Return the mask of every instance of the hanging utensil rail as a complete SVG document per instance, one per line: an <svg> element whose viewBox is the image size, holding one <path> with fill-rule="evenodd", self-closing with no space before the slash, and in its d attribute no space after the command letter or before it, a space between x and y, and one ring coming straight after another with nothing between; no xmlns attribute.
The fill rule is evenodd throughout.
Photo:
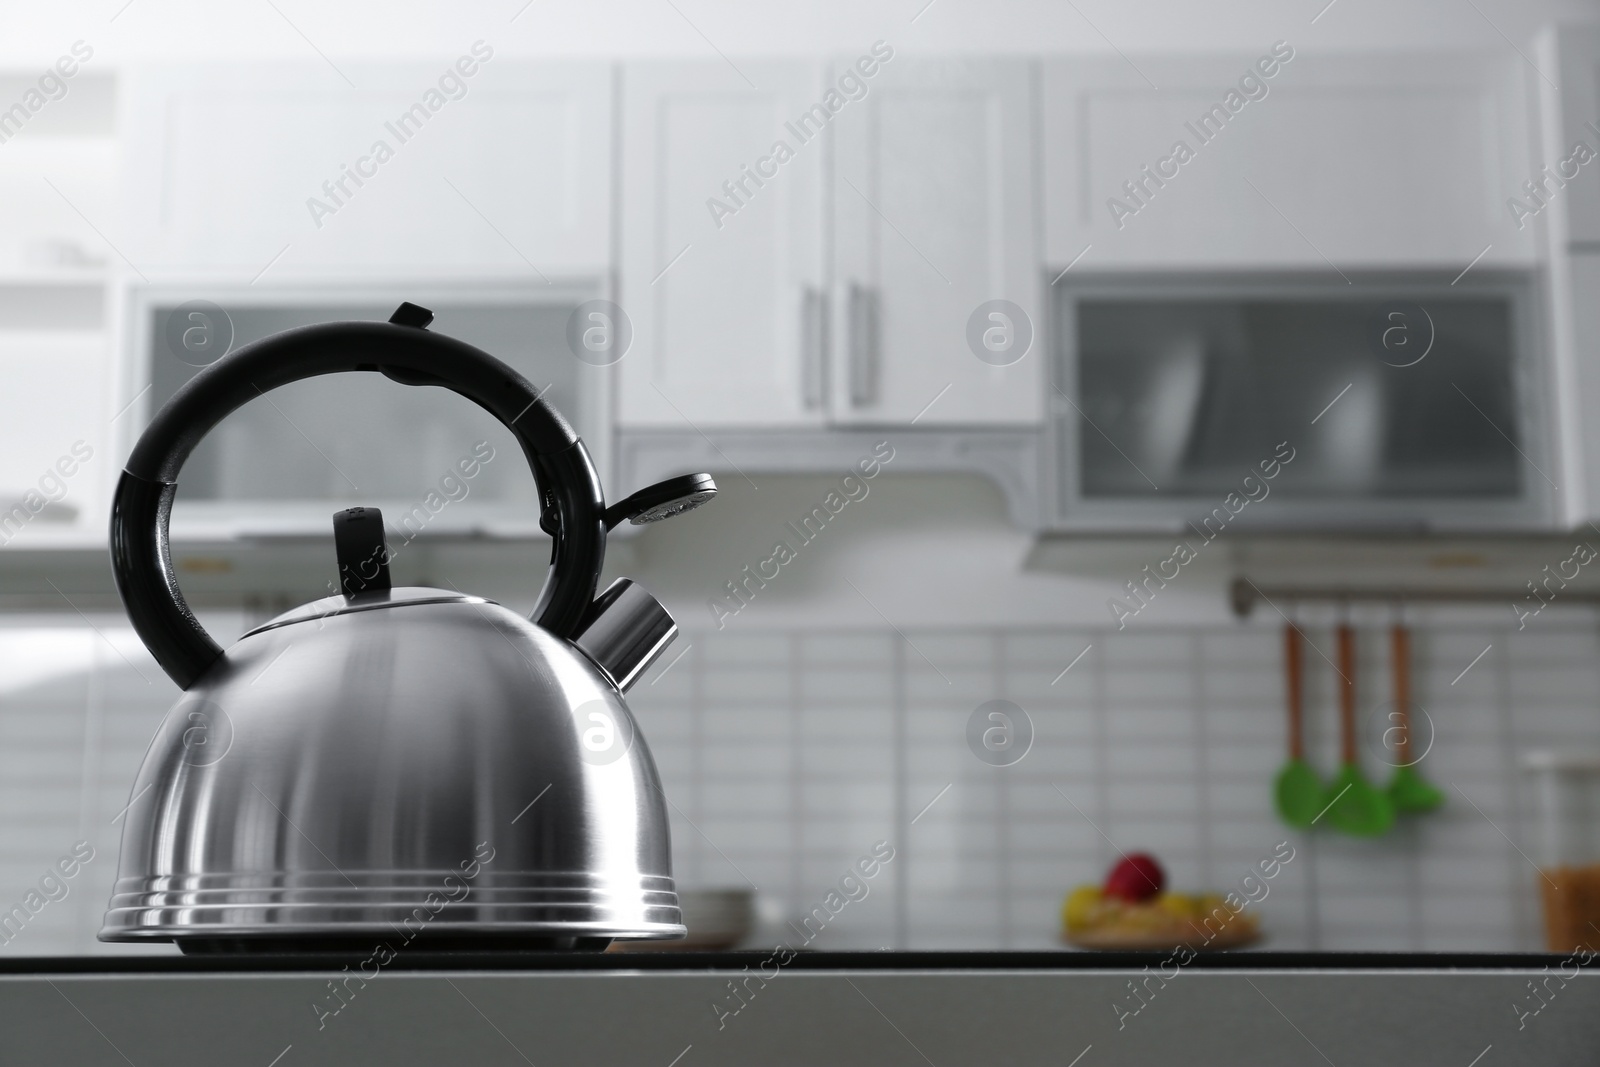
<svg viewBox="0 0 1600 1067"><path fill-rule="evenodd" d="M1528 589L1415 586L1299 586L1256 583L1246 577L1238 577L1230 584L1229 597L1233 612L1241 618L1249 617L1257 602L1273 604L1314 601L1339 603L1368 602L1392 603L1397 602L1520 603L1531 594ZM1582 590L1563 588L1557 592L1555 603L1600 606L1600 590Z"/></svg>

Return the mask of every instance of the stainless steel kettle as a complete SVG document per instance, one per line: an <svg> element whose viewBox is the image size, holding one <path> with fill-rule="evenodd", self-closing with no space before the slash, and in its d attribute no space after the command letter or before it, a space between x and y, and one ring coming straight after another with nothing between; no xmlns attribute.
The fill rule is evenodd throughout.
<svg viewBox="0 0 1600 1067"><path fill-rule="evenodd" d="M675 623L654 598L625 578L596 596L607 532L624 519L653 522L703 503L717 491L707 474L671 479L607 508L587 450L569 425L514 370L476 348L427 330L432 313L405 303L388 322L343 322L288 331L242 348L197 374L157 415L131 453L114 498L110 540L116 583L135 629L183 694L158 730L131 793L116 881L100 940L175 941L185 952L346 950L416 943L438 948L601 948L614 939L664 939L684 936L671 868L668 818L656 769L622 694L676 635ZM203 630L180 593L171 564L168 527L178 472L197 442L226 415L271 388L324 373L373 370L403 384L444 386L478 403L512 429L533 470L553 559L532 622L487 599L450 590L390 587L380 514L354 508L334 518L341 591L259 625L224 652Z"/></svg>

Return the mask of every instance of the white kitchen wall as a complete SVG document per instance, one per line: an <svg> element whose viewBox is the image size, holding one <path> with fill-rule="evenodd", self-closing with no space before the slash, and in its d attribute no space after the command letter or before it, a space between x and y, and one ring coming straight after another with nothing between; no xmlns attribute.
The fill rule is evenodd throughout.
<svg viewBox="0 0 1600 1067"><path fill-rule="evenodd" d="M178 694L120 614L8 614L0 625L0 793L0 901L0 911L10 912L78 842L87 842L94 855L67 884L67 896L47 904L0 951L15 955L60 954L113 949L94 940L114 880L124 807L141 760L158 725ZM206 621L224 641L242 633L242 617L206 615Z"/></svg>
<svg viewBox="0 0 1600 1067"><path fill-rule="evenodd" d="M1122 850L1156 853L1177 889L1229 891L1283 840L1297 851L1260 906L1270 948L1488 951L1539 947L1533 812L1514 755L1525 748L1600 744L1600 638L1592 625L1520 633L1476 624L1444 624L1414 637L1414 695L1436 725L1436 743L1418 769L1450 795L1441 811L1406 820L1377 842L1285 830L1271 811L1271 780L1285 758L1281 632L1273 625L1236 629L1163 628L1123 633L1081 629L699 633L685 657L631 698L676 804L673 846L684 886L753 884L781 902L785 919L809 911L856 856L881 838L898 852L872 897L848 908L816 944L823 947L1042 948L1057 945L1061 896L1077 883L1098 882ZM973 708L993 698L1011 699L1028 711L1036 732L1032 751L1010 768L988 767L966 749L964 730ZM1389 689L1386 632L1363 631L1360 703L1366 769L1375 780L1387 781L1381 738ZM1331 775L1337 754L1333 667L1308 649L1308 744L1315 763ZM1312 628L1309 639L1332 656L1332 636ZM1488 645L1489 652L1452 686L1452 679Z"/></svg>
<svg viewBox="0 0 1600 1067"><path fill-rule="evenodd" d="M1267 621L1233 628L1153 626L1146 629L882 627L685 632L677 651L629 696L671 798L676 872L685 889L755 884L764 902L764 938L817 905L852 862L883 840L897 851L865 900L849 905L814 944L826 948L1043 948L1056 946L1060 897L1077 883L1098 882L1120 849L1154 851L1179 889L1227 891L1286 839L1297 851L1260 906L1269 948L1507 950L1538 947L1536 828L1515 755L1526 748L1600 746L1600 631L1584 620L1546 620L1525 630L1441 618L1415 634L1415 697L1436 724L1436 743L1419 768L1450 795L1444 807L1375 842L1286 831L1272 815L1269 782L1284 758L1280 629ZM90 840L97 852L63 901L51 905L0 953L133 952L93 941L114 873L121 810L148 740L175 693L117 614L10 616L0 633L0 811L0 907L10 908L75 841ZM965 746L966 719L981 702L1008 698L1026 709L1036 732L1031 751L1009 769L983 765ZM1382 781L1382 711L1388 692L1385 633L1363 630L1360 694L1366 770ZM1332 666L1308 649L1308 729L1314 763L1331 772L1336 729ZM207 616L219 638L241 631L243 615ZM1312 625L1308 637L1331 656L1328 630Z"/></svg>

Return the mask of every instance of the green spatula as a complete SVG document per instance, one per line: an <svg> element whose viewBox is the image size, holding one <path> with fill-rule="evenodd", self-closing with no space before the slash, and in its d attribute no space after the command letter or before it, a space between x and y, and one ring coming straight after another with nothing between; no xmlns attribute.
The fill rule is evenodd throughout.
<svg viewBox="0 0 1600 1067"><path fill-rule="evenodd" d="M1277 775L1274 785L1274 794L1277 811L1286 824L1297 829L1309 829L1326 802L1323 784L1316 773L1304 759L1302 684L1303 669L1301 635L1297 626L1290 622L1285 628L1285 664L1287 691L1289 759Z"/></svg>
<svg viewBox="0 0 1600 1067"><path fill-rule="evenodd" d="M1443 793L1424 779L1416 769L1412 754L1409 716L1410 696L1409 673L1410 665L1409 632L1403 624L1397 622L1391 630L1391 651L1394 682L1396 727L1399 732L1395 748L1398 761L1397 769L1387 788L1389 798L1398 813L1420 813L1430 811L1440 806L1444 799Z"/></svg>
<svg viewBox="0 0 1600 1067"><path fill-rule="evenodd" d="M1330 785L1326 797L1328 819L1338 829L1353 836L1372 837L1380 836L1391 828L1395 819L1395 807L1387 792L1370 784L1361 771L1358 761L1356 738L1355 693L1355 632L1348 624L1341 624L1338 630L1338 648L1340 673L1341 769Z"/></svg>

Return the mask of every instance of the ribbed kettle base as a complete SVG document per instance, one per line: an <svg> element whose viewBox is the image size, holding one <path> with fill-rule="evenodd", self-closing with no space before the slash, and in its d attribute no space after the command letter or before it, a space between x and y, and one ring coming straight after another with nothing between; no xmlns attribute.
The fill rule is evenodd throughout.
<svg viewBox="0 0 1600 1067"><path fill-rule="evenodd" d="M213 937L184 934L173 939L183 954L194 956L316 956L342 959L372 956L382 939L341 936L307 937L279 933L249 937ZM511 954L573 952L602 953L613 943L613 938L532 936L514 933L500 934L490 932L463 936L430 934L416 938L405 947L406 958L431 954ZM392 937L388 944L395 949Z"/></svg>
<svg viewBox="0 0 1600 1067"><path fill-rule="evenodd" d="M365 871L336 873L213 874L119 879L98 938L103 941L238 941L262 939L331 943L382 940L394 945L442 946L447 942L481 939L549 948L578 948L574 940L669 939L685 936L672 878L642 875L619 884L586 872L486 873L469 885L447 871Z"/></svg>

